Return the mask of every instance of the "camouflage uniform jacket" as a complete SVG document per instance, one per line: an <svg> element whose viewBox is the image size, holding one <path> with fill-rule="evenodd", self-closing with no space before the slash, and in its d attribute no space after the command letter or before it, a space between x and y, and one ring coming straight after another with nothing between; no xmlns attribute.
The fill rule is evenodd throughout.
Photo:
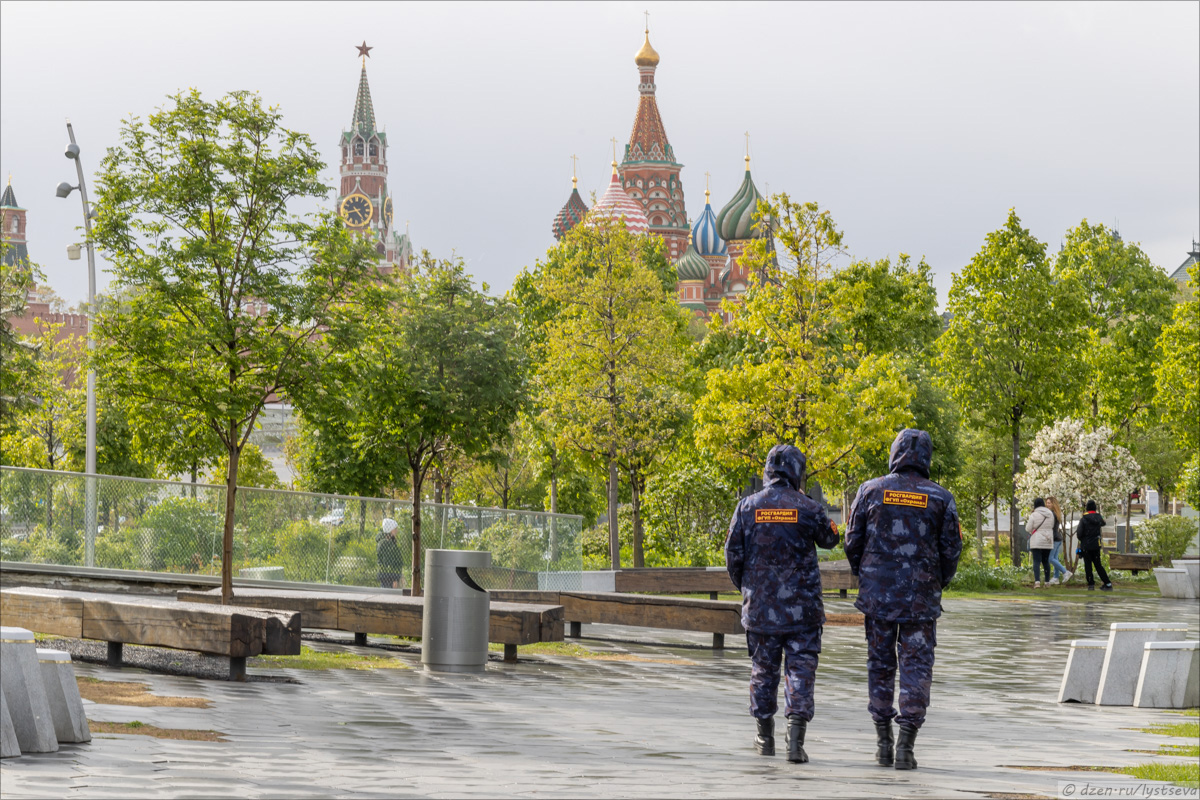
<svg viewBox="0 0 1200 800"><path fill-rule="evenodd" d="M852 572L859 577L859 593L855 606L868 616L891 622L912 622L936 619L941 613L941 593L955 575L962 548L961 532L953 494L928 478L933 442L926 431L905 428L892 443L890 462L891 474L865 482L858 491L851 509L845 536L845 549Z"/></svg>
<svg viewBox="0 0 1200 800"><path fill-rule="evenodd" d="M725 547L726 563L731 580L743 594L742 624L746 630L764 634L784 634L823 624L825 620L816 547L831 548L838 544L838 533L820 505L799 491L806 465L805 456L792 445L778 445L769 452L764 472L764 489L740 501L733 515Z"/></svg>

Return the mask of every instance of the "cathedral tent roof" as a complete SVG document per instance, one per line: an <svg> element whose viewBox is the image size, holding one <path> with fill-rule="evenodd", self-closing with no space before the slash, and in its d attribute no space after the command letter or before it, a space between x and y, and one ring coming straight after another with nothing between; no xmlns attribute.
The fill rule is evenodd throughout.
<svg viewBox="0 0 1200 800"><path fill-rule="evenodd" d="M0 199L0 207L19 209L20 207L17 202L11 186L11 177L9 182L6 186Z"/></svg>

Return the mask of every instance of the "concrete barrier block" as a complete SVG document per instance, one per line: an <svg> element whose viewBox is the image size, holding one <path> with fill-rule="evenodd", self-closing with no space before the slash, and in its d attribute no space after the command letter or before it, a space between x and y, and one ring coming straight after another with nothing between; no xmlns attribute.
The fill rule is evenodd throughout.
<svg viewBox="0 0 1200 800"><path fill-rule="evenodd" d="M4 694L21 753L55 752L58 748L50 707L39 671L34 634L23 628L0 627L0 689Z"/></svg>
<svg viewBox="0 0 1200 800"><path fill-rule="evenodd" d="M1150 642L1181 641L1185 639L1187 628L1185 623L1112 623L1095 703L1099 705L1132 705L1140 673L1145 643Z"/></svg>
<svg viewBox="0 0 1200 800"><path fill-rule="evenodd" d="M37 653L41 675L51 710L56 737L60 743L78 743L91 741L90 733L69 652L38 648Z"/></svg>
<svg viewBox="0 0 1200 800"><path fill-rule="evenodd" d="M18 757L21 753L2 687L0 687L0 758Z"/></svg>
<svg viewBox="0 0 1200 800"><path fill-rule="evenodd" d="M1173 560L1172 565L1174 568L1185 569L1189 576L1194 597L1200 598L1200 560L1192 559L1187 559L1183 560Z"/></svg>
<svg viewBox="0 0 1200 800"><path fill-rule="evenodd" d="M1154 571L1161 595L1168 598L1185 599L1195 599L1196 595L1193 590L1191 579L1186 569L1177 568L1157 567Z"/></svg>
<svg viewBox="0 0 1200 800"><path fill-rule="evenodd" d="M1200 641L1180 642L1149 642L1145 644L1142 663L1133 705L1137 707L1184 709L1197 707L1200 703Z"/></svg>
<svg viewBox="0 0 1200 800"><path fill-rule="evenodd" d="M1070 651L1065 669L1058 699L1058 703L1074 702L1091 704L1095 702L1108 641L1104 640L1073 640L1070 644Z"/></svg>

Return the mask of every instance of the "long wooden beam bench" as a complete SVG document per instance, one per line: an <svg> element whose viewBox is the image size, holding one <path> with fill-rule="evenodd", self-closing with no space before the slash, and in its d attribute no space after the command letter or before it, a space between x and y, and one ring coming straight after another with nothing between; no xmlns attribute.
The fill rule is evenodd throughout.
<svg viewBox="0 0 1200 800"><path fill-rule="evenodd" d="M1110 569L1130 570L1133 575L1137 575L1139 571L1146 570L1150 570L1152 566L1153 557L1148 554L1127 553L1123 554L1114 552L1109 554L1109 565Z"/></svg>
<svg viewBox="0 0 1200 800"><path fill-rule="evenodd" d="M620 593L645 593L664 594L687 593L708 593L711 600L716 600L718 593L737 593L736 589L724 568L685 567L681 568L637 568L616 570L614 574L614 590ZM844 560L819 562L823 591L838 591L841 597L846 597L849 589L857 589L857 578L851 574L848 561Z"/></svg>
<svg viewBox="0 0 1200 800"><path fill-rule="evenodd" d="M564 618L570 625L570 637L580 637L582 624L610 624L713 633L713 649L724 648L724 634L745 634L740 620L742 604L736 601L724 601L613 592L547 591L491 591L492 598L501 602L555 604L562 607Z"/></svg>
<svg viewBox="0 0 1200 800"><path fill-rule="evenodd" d="M301 646L301 614L293 611L250 609L179 601L169 598L140 595L119 595L26 587L0 589L0 616L6 625L18 626L41 633L108 642L108 664L118 667L122 664L123 644L147 645L199 652L230 658L230 679L244 681L246 658L262 654L299 655Z"/></svg>
<svg viewBox="0 0 1200 800"><path fill-rule="evenodd" d="M301 612L304 628L348 631L355 633L355 644L365 644L367 634L421 637L424 599L389 593L370 594L329 591L278 590L262 588L238 588L232 600L234 605L257 608L287 608ZM518 646L542 642L564 641L564 610L558 603L524 604L493 601L490 605L489 642L504 644L505 661L516 661ZM177 593L179 600L200 603L220 602L219 590L200 591L182 590Z"/></svg>

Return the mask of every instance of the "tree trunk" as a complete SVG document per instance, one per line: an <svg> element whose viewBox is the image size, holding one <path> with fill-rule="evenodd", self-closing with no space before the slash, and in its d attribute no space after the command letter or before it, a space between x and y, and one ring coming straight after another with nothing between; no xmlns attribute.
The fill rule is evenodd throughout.
<svg viewBox="0 0 1200 800"><path fill-rule="evenodd" d="M994 547L996 564L999 565L1000 561L1000 534L998 524L998 492L993 488L993 513L994 535Z"/></svg>
<svg viewBox="0 0 1200 800"><path fill-rule="evenodd" d="M223 604L229 604L233 598L232 583L232 556L237 484L237 474L240 456L240 448L235 446L229 449L229 454L226 482L227 493L223 534L221 574L221 595ZM237 441L235 426L230 425L229 433L230 441Z"/></svg>
<svg viewBox="0 0 1200 800"><path fill-rule="evenodd" d="M550 522L550 549L552 562L557 562L560 556L559 552L557 524L557 517L551 517ZM552 467L553 470L550 481L550 510L551 514L558 514L558 479L556 467Z"/></svg>
<svg viewBox="0 0 1200 800"><path fill-rule="evenodd" d="M614 448L610 448L608 456L608 508L607 512L610 544L610 562L612 570L620 569L620 550L618 512L618 472Z"/></svg>
<svg viewBox="0 0 1200 800"><path fill-rule="evenodd" d="M1019 514L1016 495L1016 480L1020 468L1019 459L1020 437L1020 418L1014 418L1012 428L1012 466L1009 515L1010 523L1010 545L1013 567L1021 567L1021 553L1018 534Z"/></svg>
<svg viewBox="0 0 1200 800"><path fill-rule="evenodd" d="M1131 528L1132 500L1130 494L1127 493L1126 503L1125 526L1125 533L1124 540L1125 548L1123 552L1132 552L1130 544L1131 538ZM1148 498L1143 498L1144 507L1148 516Z"/></svg>
<svg viewBox="0 0 1200 800"><path fill-rule="evenodd" d="M191 463L191 468L190 473L192 486L190 490L192 499L195 499L197 495L198 471L198 459L193 459Z"/></svg>
<svg viewBox="0 0 1200 800"><path fill-rule="evenodd" d="M365 499L361 499L360 502L360 519L359 526L360 540L365 538L365 525L367 513L367 503Z"/></svg>
<svg viewBox="0 0 1200 800"><path fill-rule="evenodd" d="M412 468L412 493L411 514L412 536L412 555L411 596L420 597L423 593L421 575L421 493L424 476L418 465Z"/></svg>
<svg viewBox="0 0 1200 800"><path fill-rule="evenodd" d="M982 503L978 503L976 509L976 546L978 559L982 561L984 554L984 547L982 527L983 521L983 507Z"/></svg>
<svg viewBox="0 0 1200 800"><path fill-rule="evenodd" d="M638 477L631 471L630 478L633 527L633 542L632 546L633 552L634 568L644 568L643 536L642 523L640 513L640 499L641 489Z"/></svg>

